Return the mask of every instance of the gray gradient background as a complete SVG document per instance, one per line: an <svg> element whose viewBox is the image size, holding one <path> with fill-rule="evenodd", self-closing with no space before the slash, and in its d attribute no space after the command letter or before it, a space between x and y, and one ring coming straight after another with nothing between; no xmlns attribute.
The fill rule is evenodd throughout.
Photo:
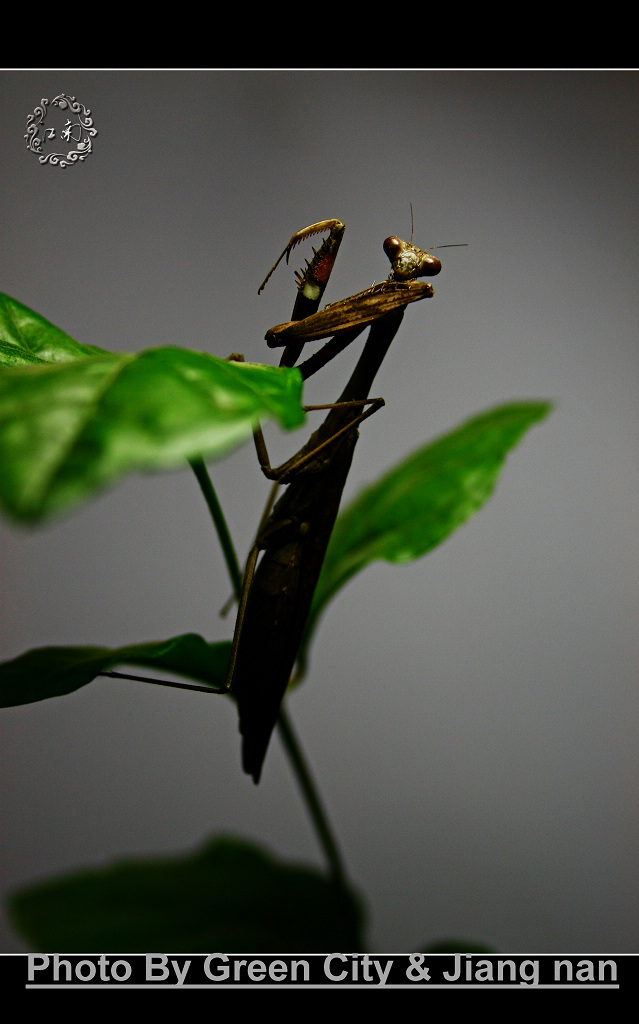
<svg viewBox="0 0 639 1024"><path fill-rule="evenodd" d="M126 351L171 344L272 362L263 332L291 315L297 257L258 299L257 286L293 231L319 218L340 217L348 227L326 301L336 300L387 276L383 237L409 234L412 201L417 244L469 242L469 248L444 250L434 299L410 309L374 388L387 407L364 425L348 494L418 445L494 404L522 398L554 398L557 410L511 455L495 496L476 517L429 557L404 568L376 564L351 583L324 616L309 681L289 702L356 881L369 896L373 947L398 952L447 936L469 936L510 952L637 951L637 614L638 610L637 269L638 77L633 73L31 72L1 74L1 287L83 342ZM274 740L259 788L241 773L235 708L213 697L103 680L67 697L2 712L4 888L127 855L187 851L215 832L240 832L286 857L321 865L322 859L278 740ZM39 533L1 525L2 657L51 643L121 645L195 631L217 640L230 636L231 622L217 619L230 587L196 482L189 471L128 478L97 500ZM23 142L26 119L37 103L65 90L91 108L99 134L87 163L65 169L41 165ZM250 445L211 468L241 553L248 547L266 489ZM357 356L346 353L308 386L308 401L332 400ZM271 454L282 459L304 439L270 430ZM7 927L2 949L23 948Z"/></svg>

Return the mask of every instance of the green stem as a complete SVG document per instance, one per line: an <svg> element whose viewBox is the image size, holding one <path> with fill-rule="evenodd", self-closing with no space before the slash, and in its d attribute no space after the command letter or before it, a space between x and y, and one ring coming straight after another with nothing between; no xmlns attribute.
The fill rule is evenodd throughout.
<svg viewBox="0 0 639 1024"><path fill-rule="evenodd" d="M316 786L288 716L282 706L278 720L278 728L284 747L301 790L320 843L326 856L333 878L338 884L345 886L345 875L342 860L326 813L324 809ZM242 576L230 533L218 499L204 462L201 458L193 458L190 462L210 511L220 541L235 593L239 601L242 587Z"/></svg>
<svg viewBox="0 0 639 1024"><path fill-rule="evenodd" d="M318 792L287 713L282 706L277 723L280 736L306 801L308 809L317 833L320 844L323 848L335 882L345 887L346 883L343 863L326 813L322 805Z"/></svg>
<svg viewBox="0 0 639 1024"><path fill-rule="evenodd" d="M239 600L242 588L242 575L228 527L223 512L204 462L201 458L194 458L189 461L197 479L211 514L220 542L231 580L235 596Z"/></svg>

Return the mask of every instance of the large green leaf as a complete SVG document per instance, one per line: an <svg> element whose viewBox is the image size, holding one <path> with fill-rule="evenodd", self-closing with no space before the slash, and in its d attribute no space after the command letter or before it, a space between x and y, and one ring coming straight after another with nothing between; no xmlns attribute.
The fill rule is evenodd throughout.
<svg viewBox="0 0 639 1024"><path fill-rule="evenodd" d="M91 682L101 673L123 664L141 665L155 670L162 669L180 674L215 688L223 687L230 653L230 642L208 643L198 634L186 634L166 640L116 648L96 647L48 647L35 649L0 665L0 707L16 706L68 694Z"/></svg>
<svg viewBox="0 0 639 1024"><path fill-rule="evenodd" d="M234 953L301 953L361 950L361 908L354 894L331 882L318 871L279 861L255 845L233 838L218 838L193 855L174 858L122 862L100 870L80 872L18 892L9 899L9 910L16 929L37 952L90 953L103 950L115 953L145 952L209 953L221 950Z"/></svg>
<svg viewBox="0 0 639 1024"><path fill-rule="evenodd" d="M475 417L450 433L418 450L364 491L338 516L315 594L300 658L301 663L319 616L332 596L354 575L376 559L400 564L421 557L441 543L481 507L492 493L506 456L531 426L545 417L552 407L549 402L521 402L501 406Z"/></svg>
<svg viewBox="0 0 639 1024"><path fill-rule="evenodd" d="M15 300L0 295L0 421L0 502L12 517L33 523L81 502L129 471L175 468L187 458L221 456L248 438L260 418L275 417L284 428L294 428L305 420L301 402L302 381L299 370L228 361L200 352L172 347L153 349L135 354L112 353L78 343Z"/></svg>

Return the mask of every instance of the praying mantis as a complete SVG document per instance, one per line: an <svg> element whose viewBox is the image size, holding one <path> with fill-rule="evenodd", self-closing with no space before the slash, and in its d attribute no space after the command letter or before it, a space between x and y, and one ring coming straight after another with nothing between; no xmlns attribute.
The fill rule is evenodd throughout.
<svg viewBox="0 0 639 1024"><path fill-rule="evenodd" d="M330 232L298 277L298 291L291 320L266 332L268 346L285 347L279 365L295 366L307 342L330 337L328 343L299 366L304 380L316 372L370 326L368 339L352 374L338 400L332 405L306 408L329 408L326 419L297 453L277 468L271 468L260 429L254 435L259 463L266 478L289 486L271 510L268 505L246 563L228 671L225 686L237 699L244 771L259 782L267 749L298 654L310 608L359 435L357 427L384 404L383 398L368 398L374 378L399 327L408 304L434 295L432 286L416 278L439 274L442 265L436 257L392 235L382 244L392 266L389 279L317 312L346 227L340 220L319 221L295 233L263 282L260 293L284 256L287 263L292 249L312 235Z"/></svg>

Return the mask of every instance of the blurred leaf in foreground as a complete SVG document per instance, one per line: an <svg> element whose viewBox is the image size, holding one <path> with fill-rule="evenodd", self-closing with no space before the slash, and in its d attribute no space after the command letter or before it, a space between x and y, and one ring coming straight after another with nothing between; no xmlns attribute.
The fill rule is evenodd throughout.
<svg viewBox="0 0 639 1024"><path fill-rule="evenodd" d="M34 886L10 896L9 910L15 928L36 952L87 953L105 950L114 953L159 952L192 953L228 952L233 953L304 953L361 950L362 909L355 895L328 880L319 871L277 860L261 848L235 837L217 838L193 855L162 859L128 860L100 870L80 872Z"/></svg>

